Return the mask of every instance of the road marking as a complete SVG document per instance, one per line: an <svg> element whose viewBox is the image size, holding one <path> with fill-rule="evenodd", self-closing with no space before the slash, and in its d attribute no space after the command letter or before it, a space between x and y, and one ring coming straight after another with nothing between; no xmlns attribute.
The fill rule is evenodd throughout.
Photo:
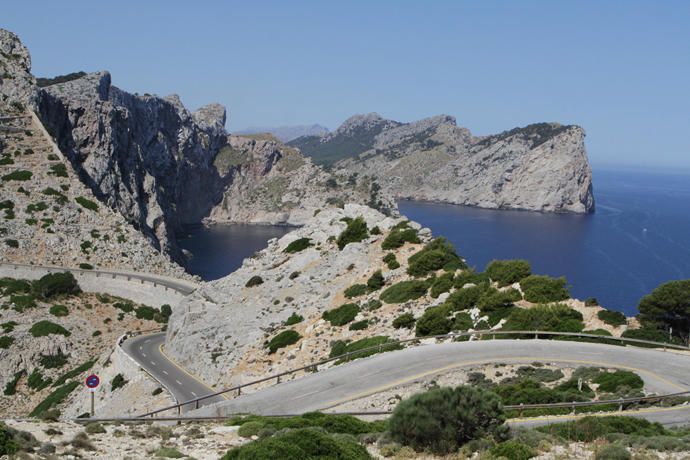
<svg viewBox="0 0 690 460"><path fill-rule="evenodd" d="M166 375L168 375L168 372L164 370L162 372Z"/></svg>
<svg viewBox="0 0 690 460"><path fill-rule="evenodd" d="M177 383L178 384L182 386L182 384L179 380L175 380Z"/></svg>
<svg viewBox="0 0 690 460"><path fill-rule="evenodd" d="M143 342L145 343L149 343L151 340L152 339L147 339Z"/></svg>
<svg viewBox="0 0 690 460"><path fill-rule="evenodd" d="M152 365L156 366L156 363L154 361L150 361Z"/></svg>
<svg viewBox="0 0 690 460"><path fill-rule="evenodd" d="M195 398L198 397L196 393L192 391L191 392L191 393Z"/></svg>
<svg viewBox="0 0 690 460"><path fill-rule="evenodd" d="M142 353L142 357L146 357L147 355L144 353Z"/></svg>
<svg viewBox="0 0 690 460"><path fill-rule="evenodd" d="M197 382L204 387L209 390L211 394L217 391L210 387L206 384L200 379L189 372L178 364L165 353L163 349L163 343L160 343L159 350L162 356L168 360L168 362ZM221 395L221 397L226 400L230 400L231 398L224 394Z"/></svg>
<svg viewBox="0 0 690 460"><path fill-rule="evenodd" d="M139 350L143 350L143 347L141 346L139 346Z"/></svg>
<svg viewBox="0 0 690 460"><path fill-rule="evenodd" d="M555 357L495 357L488 359L456 363L410 376L358 393L333 401L324 404L320 409L325 410L344 403L379 393L394 387L412 382L421 378L441 373L453 369L472 365L483 364L489 362L514 361L520 362L531 361L563 363L573 363L595 365L603 367L608 367L631 370L636 372L650 375L659 380L682 391L687 391L687 388L683 387L660 376L650 371L631 367L596 361L580 360L574 360Z"/></svg>

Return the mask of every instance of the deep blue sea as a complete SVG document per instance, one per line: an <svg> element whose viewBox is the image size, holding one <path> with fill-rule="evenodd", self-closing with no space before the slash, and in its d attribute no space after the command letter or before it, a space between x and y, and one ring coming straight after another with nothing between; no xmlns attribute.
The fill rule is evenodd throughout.
<svg viewBox="0 0 690 460"><path fill-rule="evenodd" d="M571 293L579 298L595 297L606 307L634 315L640 298L666 280L690 278L690 176L641 172L618 172L596 169L594 175L596 211L593 215L561 215L514 211L498 211L439 204L400 201L401 213L431 229L434 234L446 236L471 266L482 270L491 259L524 258L530 261L535 273L566 277L571 287ZM281 236L291 229L284 227L233 225L217 225L207 228L200 226L188 229L180 240L180 245L194 254L188 270L208 280L226 275L241 265L242 260L265 246L268 239Z"/></svg>

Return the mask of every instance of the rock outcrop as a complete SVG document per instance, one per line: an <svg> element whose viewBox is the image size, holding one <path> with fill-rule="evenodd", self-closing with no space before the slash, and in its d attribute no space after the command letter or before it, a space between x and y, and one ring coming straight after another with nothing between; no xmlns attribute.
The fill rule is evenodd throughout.
<svg viewBox="0 0 690 460"><path fill-rule="evenodd" d="M336 168L374 177L386 191L401 199L434 201L496 209L517 209L546 212L590 213L594 210L591 171L585 150L584 131L581 127L554 123L538 123L491 136L475 137L468 130L457 126L454 116L442 115L410 123L401 123L384 119L377 114L352 116L337 131L325 136L302 137L289 143L320 164L334 164Z"/></svg>
<svg viewBox="0 0 690 460"><path fill-rule="evenodd" d="M22 110L27 104L29 108L35 108L37 97L37 91L35 87L36 80L31 73L31 58L28 50L14 33L4 29L0 29L0 94L1 102L16 109Z"/></svg>

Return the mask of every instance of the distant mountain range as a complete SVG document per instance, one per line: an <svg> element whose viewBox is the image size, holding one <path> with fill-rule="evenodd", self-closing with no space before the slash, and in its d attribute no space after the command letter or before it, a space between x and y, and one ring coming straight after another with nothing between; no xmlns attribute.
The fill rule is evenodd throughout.
<svg viewBox="0 0 690 460"><path fill-rule="evenodd" d="M538 123L488 136L473 136L467 128L457 127L455 117L440 115L409 123L386 119L375 113L350 117L336 131L322 135L304 136L287 142L318 164L370 177L378 182L386 192L399 198L442 202L497 209L517 209L548 212L588 213L594 210L591 172L584 144L585 131L579 126L554 123Z"/></svg>
<svg viewBox="0 0 690 460"><path fill-rule="evenodd" d="M236 135L248 134L269 133L282 142L287 142L303 136L321 136L329 133L328 128L318 124L313 124L309 125L297 125L289 126L267 127L251 127L235 132Z"/></svg>

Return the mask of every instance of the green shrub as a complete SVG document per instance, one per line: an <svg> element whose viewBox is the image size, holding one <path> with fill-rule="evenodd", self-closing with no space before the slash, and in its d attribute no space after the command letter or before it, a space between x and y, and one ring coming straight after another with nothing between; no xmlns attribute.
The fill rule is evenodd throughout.
<svg viewBox="0 0 690 460"><path fill-rule="evenodd" d="M59 325L46 320L43 320L36 323L31 327L29 331L33 337L40 337L47 336L52 334L59 335L70 336L71 334L68 330L63 327Z"/></svg>
<svg viewBox="0 0 690 460"><path fill-rule="evenodd" d="M3 330L4 333L8 333L13 331L15 327L19 324L15 321L10 321L0 324L0 326Z"/></svg>
<svg viewBox="0 0 690 460"><path fill-rule="evenodd" d="M643 380L636 374L630 371L622 370L617 370L613 372L601 372L592 382L599 384L599 390L605 392L614 393L623 387L627 387L631 389L639 389L643 388L644 384Z"/></svg>
<svg viewBox="0 0 690 460"><path fill-rule="evenodd" d="M327 320L334 326L342 326L354 320L354 319L360 311L359 305L352 303L348 303L334 309L326 311L322 314L323 319Z"/></svg>
<svg viewBox="0 0 690 460"><path fill-rule="evenodd" d="M377 299L370 299L370 300L364 303L361 308L364 310L370 311L374 311L378 309L383 305L381 301Z"/></svg>
<svg viewBox="0 0 690 460"><path fill-rule="evenodd" d="M517 282L531 275L531 268L529 262L525 260L494 260L487 265L485 272L490 279L496 282L501 286L507 286Z"/></svg>
<svg viewBox="0 0 690 460"><path fill-rule="evenodd" d="M10 278L2 278L0 281L0 290L4 295L8 295L16 293L27 293L31 292L31 285L29 281L23 280L17 280Z"/></svg>
<svg viewBox="0 0 690 460"><path fill-rule="evenodd" d="M566 287L566 282L565 278L552 278L547 276L531 275L519 281L521 288L527 301L535 303L540 303L555 302L568 299L570 295Z"/></svg>
<svg viewBox="0 0 690 460"><path fill-rule="evenodd" d="M13 337L9 336L0 336L0 349L7 349L13 344L15 340Z"/></svg>
<svg viewBox="0 0 690 460"><path fill-rule="evenodd" d="M489 312L513 306L514 303L522 299L520 292L514 289L510 289L503 291L499 291L491 288L484 291L477 302L477 305L483 313Z"/></svg>
<svg viewBox="0 0 690 460"><path fill-rule="evenodd" d="M74 381L59 387L49 395L30 412L29 416L34 417L39 417L54 407L58 405L75 389L82 383L80 382Z"/></svg>
<svg viewBox="0 0 690 460"><path fill-rule="evenodd" d="M383 258L383 262L387 264L388 269L393 270L394 270L400 267L400 265L398 262L394 253L387 253Z"/></svg>
<svg viewBox="0 0 690 460"><path fill-rule="evenodd" d="M365 319L365 320L358 321L351 324L350 323L349 330L350 330L354 331L367 329L369 325L369 321Z"/></svg>
<svg viewBox="0 0 690 460"><path fill-rule="evenodd" d="M381 288L385 285L385 281L383 276L381 270L376 270L367 281L367 285L368 289L372 292L377 290Z"/></svg>
<svg viewBox="0 0 690 460"><path fill-rule="evenodd" d="M91 270L95 267L91 264L87 263L80 263L79 266L80 269L87 270Z"/></svg>
<svg viewBox="0 0 690 460"><path fill-rule="evenodd" d="M86 209L93 211L97 211L98 209L98 205L97 203L82 196L80 196L74 199L79 204Z"/></svg>
<svg viewBox="0 0 690 460"><path fill-rule="evenodd" d="M382 249L387 250L396 249L402 247L406 242L418 244L420 240L417 234L417 231L411 228L394 228L386 237L382 243Z"/></svg>
<svg viewBox="0 0 690 460"><path fill-rule="evenodd" d="M17 170L2 176L2 181L27 181L31 179L33 175L33 173L29 171L23 170Z"/></svg>
<svg viewBox="0 0 690 460"><path fill-rule="evenodd" d="M48 205L44 202L41 201L41 202L29 204L26 209L26 213L32 214L35 212L40 212L44 211L48 209Z"/></svg>
<svg viewBox="0 0 690 460"><path fill-rule="evenodd" d="M587 330L581 331L584 333L596 335L605 336L612 336L612 335L608 330L602 329L596 329L592 330Z"/></svg>
<svg viewBox="0 0 690 460"><path fill-rule="evenodd" d="M33 282L32 287L34 293L45 299L62 294L76 294L82 291L81 290L73 274L69 272L64 272L60 273L50 273Z"/></svg>
<svg viewBox="0 0 690 460"><path fill-rule="evenodd" d="M468 313L462 312L455 315L452 326L451 325L452 330L457 331L466 331L474 326L471 316Z"/></svg>
<svg viewBox="0 0 690 460"><path fill-rule="evenodd" d="M111 391L115 391L120 388L124 387L128 382L121 373L118 373L111 381Z"/></svg>
<svg viewBox="0 0 690 460"><path fill-rule="evenodd" d="M626 316L622 313L617 311L607 310L600 310L597 314L598 318L608 324L615 327L627 324L627 320Z"/></svg>
<svg viewBox="0 0 690 460"><path fill-rule="evenodd" d="M448 317L448 310L445 306L429 307L417 321L415 332L418 337L448 334L451 330L453 323Z"/></svg>
<svg viewBox="0 0 690 460"><path fill-rule="evenodd" d="M160 311L150 306L142 305L135 308L135 316L139 319L152 320L156 319L156 315Z"/></svg>
<svg viewBox="0 0 690 460"><path fill-rule="evenodd" d="M49 309L49 313L57 317L63 317L68 315L69 311L67 307L63 305L54 305Z"/></svg>
<svg viewBox="0 0 690 460"><path fill-rule="evenodd" d="M410 280L408 281L402 281L391 286L382 292L380 296L381 300L387 303L400 303L420 298L426 294L430 284L428 281L414 280Z"/></svg>
<svg viewBox="0 0 690 460"><path fill-rule="evenodd" d="M160 308L160 313L161 315L165 320L166 323L172 314L172 307L168 304L162 304Z"/></svg>
<svg viewBox="0 0 690 460"><path fill-rule="evenodd" d="M599 301L595 298L594 297L590 297L585 300L585 306L597 306L599 305Z"/></svg>
<svg viewBox="0 0 690 460"><path fill-rule="evenodd" d="M366 449L352 438L326 433L313 428L301 428L293 430L282 432L274 436L262 438L258 440L230 450L223 456L221 460L279 459L315 459L319 458L328 459L369 460L371 458Z"/></svg>
<svg viewBox="0 0 690 460"><path fill-rule="evenodd" d="M91 360L83 363L79 366L71 370L64 374L59 378L56 381L52 386L58 386L64 384L68 380L78 376L92 368L96 361L97 360Z"/></svg>
<svg viewBox="0 0 690 460"><path fill-rule="evenodd" d="M301 335L297 331L291 330L286 330L281 332L273 338L267 343L267 348L269 349L269 353L271 354L275 353L278 349L283 348L296 343L301 339Z"/></svg>
<svg viewBox="0 0 690 460"><path fill-rule="evenodd" d="M17 430L9 427L4 423L0 421L0 456L4 457L15 458L15 455L23 451L32 452L39 446L39 443L33 435L27 432ZM29 457L25 453L24 456L19 455L18 458Z"/></svg>
<svg viewBox="0 0 690 460"><path fill-rule="evenodd" d="M331 358L344 355L347 353L353 353L349 360L366 357L376 354L380 352L396 350L400 349L401 345L391 342L388 336L374 336L361 339L350 343L346 343L342 341L335 341L332 345L329 357ZM359 352L370 347L374 347L372 350ZM342 359L336 363L344 362ZM381 348L376 348L378 345Z"/></svg>
<svg viewBox="0 0 690 460"><path fill-rule="evenodd" d="M47 369L59 368L65 365L68 361L68 357L61 352L60 350L57 354L53 355L41 355L39 363L40 362L41 366Z"/></svg>
<svg viewBox="0 0 690 460"><path fill-rule="evenodd" d="M19 246L19 244L17 240L13 239L5 239L4 241L6 246L7 246L11 248L18 248Z"/></svg>
<svg viewBox="0 0 690 460"><path fill-rule="evenodd" d="M582 442L591 442L597 439L602 438L612 433L631 434L648 437L669 434L662 425L639 418L620 416L608 416L602 417L588 416L575 421L555 424L537 428L536 430L556 436L569 441Z"/></svg>
<svg viewBox="0 0 690 460"><path fill-rule="evenodd" d="M99 423L87 423L84 430L87 434L102 434L107 433L106 429Z"/></svg>
<svg viewBox="0 0 690 460"><path fill-rule="evenodd" d="M622 337L627 338L640 340L644 340L662 343L675 342L669 339L669 333L663 330L646 327L643 327L638 329L627 329L622 333Z"/></svg>
<svg viewBox="0 0 690 460"><path fill-rule="evenodd" d="M28 387L36 391L39 391L47 387L52 383L52 379L48 378L49 379L44 379L42 374L38 369L34 369L34 371L28 376L27 383Z"/></svg>
<svg viewBox="0 0 690 460"><path fill-rule="evenodd" d="M508 460L527 460L537 455L536 451L527 445L516 440L508 440L493 447L488 451L497 458L505 458Z"/></svg>
<svg viewBox="0 0 690 460"><path fill-rule="evenodd" d="M358 217L348 222L346 229L340 234L337 240L338 247L341 251L348 243L358 242L362 241L368 237L368 232L366 223L362 217Z"/></svg>
<svg viewBox="0 0 690 460"><path fill-rule="evenodd" d="M246 288L257 286L263 284L263 280L260 276L256 275L254 275L246 282L245 287L248 287Z"/></svg>
<svg viewBox="0 0 690 460"><path fill-rule="evenodd" d="M4 390L4 395L9 396L16 394L16 387L19 381L26 373L23 369L14 374L14 377L6 383Z"/></svg>
<svg viewBox="0 0 690 460"><path fill-rule="evenodd" d="M440 237L433 240L422 249L413 255L408 259L409 267L408 265L407 273L413 276L423 276L431 272L443 269L450 271L466 268L465 264L459 256L455 252L454 246L444 238Z"/></svg>
<svg viewBox="0 0 690 460"><path fill-rule="evenodd" d="M404 313L399 316L392 321L392 326L397 329L403 328L410 329L414 326L416 321L413 314L408 312L409 313Z"/></svg>
<svg viewBox="0 0 690 460"><path fill-rule="evenodd" d="M549 369L540 367L526 366L520 366L516 373L521 378L526 378L534 380L538 382L551 382L556 381L564 377L563 372L559 369Z"/></svg>
<svg viewBox="0 0 690 460"><path fill-rule="evenodd" d="M344 294L346 298L352 298L361 296L367 293L367 286L363 284L355 284L345 289Z"/></svg>
<svg viewBox="0 0 690 460"><path fill-rule="evenodd" d="M380 235L382 233L379 227L377 226L376 226L372 228L370 232L371 235Z"/></svg>
<svg viewBox="0 0 690 460"><path fill-rule="evenodd" d="M35 297L31 294L25 295L14 295L14 294L10 296L10 303L14 304L14 309L18 311L18 312L22 312L27 309L31 308L35 308L37 305L35 301Z"/></svg>
<svg viewBox="0 0 690 460"><path fill-rule="evenodd" d="M392 439L404 445L408 445L417 451L429 450L434 453L441 455L453 452L469 441L489 436L501 439L505 437L507 430L504 426L505 419L500 401L496 395L484 389L467 386L460 386L456 388L435 388L423 393L416 394L398 404L389 420L389 429Z"/></svg>
<svg viewBox="0 0 690 460"><path fill-rule="evenodd" d="M304 320L303 316L300 315L295 312L293 312L290 317L286 320L285 325L289 326L300 323Z"/></svg>
<svg viewBox="0 0 690 460"><path fill-rule="evenodd" d="M581 314L565 305L561 304L555 304L553 305L540 305L530 308L517 308L512 311L503 327L504 330L522 330L531 331L535 330L563 332L580 332L584 329L583 318Z"/></svg>
<svg viewBox="0 0 690 460"><path fill-rule="evenodd" d="M263 429L268 428L276 431L301 428L315 427L330 433L336 433L354 435L360 435L370 433L377 433L385 431L387 424L385 420L370 422L366 422L350 415L328 414L317 412L309 412L298 416L280 417L268 417L253 415L236 417L227 421L227 425L245 427L248 423L252 425L247 430L249 435L258 434Z"/></svg>
<svg viewBox="0 0 690 460"><path fill-rule="evenodd" d="M595 453L594 460L630 460L632 457L630 453L623 446L616 444L608 444L598 448Z"/></svg>
<svg viewBox="0 0 690 460"><path fill-rule="evenodd" d="M289 253L296 253L301 251L313 245L310 238L300 238L295 240L288 244L288 246L282 252Z"/></svg>
<svg viewBox="0 0 690 460"><path fill-rule="evenodd" d="M247 438L258 435L261 430L264 429L265 423L258 421L247 421L241 425L238 431L238 435L242 437Z"/></svg>
<svg viewBox="0 0 690 460"><path fill-rule="evenodd" d="M461 288L450 294L446 302L451 305L453 310L458 311L470 309L475 307L486 290L489 289L486 285L481 285L465 288Z"/></svg>
<svg viewBox="0 0 690 460"><path fill-rule="evenodd" d="M658 287L650 294L642 298L638 306L639 313L638 318L644 328L666 330L672 330L674 336L686 340L690 334L690 280L681 280L664 283Z"/></svg>
<svg viewBox="0 0 690 460"><path fill-rule="evenodd" d="M453 285L453 273L445 273L439 277L435 278L431 286L430 294L432 298L438 298L439 295L446 292L449 292Z"/></svg>

